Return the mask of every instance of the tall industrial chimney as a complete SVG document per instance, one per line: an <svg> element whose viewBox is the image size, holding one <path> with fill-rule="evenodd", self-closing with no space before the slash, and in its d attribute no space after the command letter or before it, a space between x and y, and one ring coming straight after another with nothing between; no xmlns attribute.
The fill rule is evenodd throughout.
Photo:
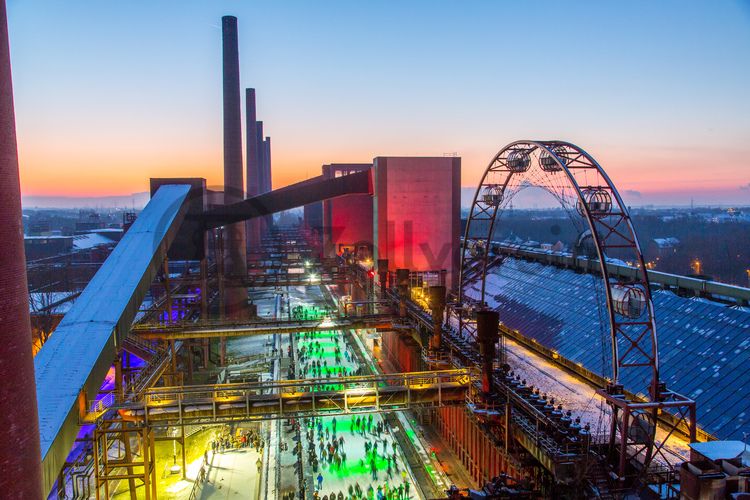
<svg viewBox="0 0 750 500"><path fill-rule="evenodd" d="M223 59L223 112L224 134L224 203L229 204L238 202L244 199L240 93L237 18L233 16L223 16L222 21ZM227 252L225 256L225 274L229 277L246 277L247 271L245 223L240 222L226 226ZM237 319L244 317L247 304L247 293L245 287L228 287L225 300L227 316Z"/></svg>
<svg viewBox="0 0 750 500"><path fill-rule="evenodd" d="M270 192L272 189L271 157L271 138L267 136L263 142L264 150L263 177L264 184L263 188L264 192ZM270 230L273 225L273 216L268 214L265 218L265 224L266 230Z"/></svg>
<svg viewBox="0 0 750 500"><path fill-rule="evenodd" d="M265 171L265 150L263 140L263 121L256 121L256 135L255 140L257 155L258 174L259 184L259 194L267 193L266 184L264 177ZM265 234L268 229L266 222L265 223L266 217L256 218L258 230L260 234Z"/></svg>
<svg viewBox="0 0 750 500"><path fill-rule="evenodd" d="M0 489L4 498L42 499L42 490L40 442L36 396L25 260L18 163L6 9L4 0L0 0L0 185L3 191L0 201L0 239L3 243L3 251L0 256L0 353L0 399L2 406L0 413Z"/></svg>
<svg viewBox="0 0 750 500"><path fill-rule="evenodd" d="M256 138L257 134L256 118L257 120L255 89L249 88L246 91L246 131L247 177L246 181L248 198L262 194L261 183L261 172L260 152ZM246 222L247 240L247 249L249 253L258 250L261 237L260 222L258 218L251 219Z"/></svg>

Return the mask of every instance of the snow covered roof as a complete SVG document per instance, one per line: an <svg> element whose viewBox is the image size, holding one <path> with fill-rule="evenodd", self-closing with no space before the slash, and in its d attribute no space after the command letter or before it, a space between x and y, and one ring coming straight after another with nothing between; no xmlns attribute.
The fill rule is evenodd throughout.
<svg viewBox="0 0 750 500"><path fill-rule="evenodd" d="M662 290L653 292L659 346L661 378L669 388L696 399L699 425L721 439L741 438L743 431L750 431L750 398L731 398L730 394L746 394L750 388L750 313L746 309L728 307L717 302L692 300ZM603 297L601 277L510 257L488 271L486 300L489 306L498 310L503 323L566 357L603 376L611 376L611 346L606 304ZM622 381L626 387L641 393L648 374L625 370ZM478 288L466 292L468 296L478 298Z"/></svg>
<svg viewBox="0 0 750 500"><path fill-rule="evenodd" d="M709 441L707 442L698 442L689 444L690 448L712 461L725 460L741 457L742 461L745 466L750 465L750 453L746 444L741 441Z"/></svg>
<svg viewBox="0 0 750 500"><path fill-rule="evenodd" d="M73 246L74 250L86 250L100 246L109 245L116 243L115 241L108 237L99 233L94 233L90 233L74 236L73 241Z"/></svg>
<svg viewBox="0 0 750 500"><path fill-rule="evenodd" d="M71 236L53 235L49 235L45 236L24 236L24 240L60 240L69 239L73 238Z"/></svg>
<svg viewBox="0 0 750 500"><path fill-rule="evenodd" d="M680 240L675 237L667 237L665 238L654 238L653 240L656 245L660 248L672 248L680 244Z"/></svg>

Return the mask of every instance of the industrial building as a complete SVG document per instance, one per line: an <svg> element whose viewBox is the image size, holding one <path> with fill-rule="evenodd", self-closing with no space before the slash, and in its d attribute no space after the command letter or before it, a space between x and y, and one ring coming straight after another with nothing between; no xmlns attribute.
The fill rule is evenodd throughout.
<svg viewBox="0 0 750 500"><path fill-rule="evenodd" d="M244 150L237 18L222 18L224 193L209 192L204 178L151 178L150 200L79 294L71 298L51 336L32 354L6 20L2 2L0 44L0 174L5 188L0 233L7 247L0 263L2 342L0 365L3 436L0 440L0 490L9 498L290 498L327 500L401 498L738 498L750 489L750 461L740 442L748 405L725 397L744 388L750 289L647 271L627 207L601 165L588 152L570 142L521 140L502 146L477 186L463 235L460 217L461 157L409 157L381 155L355 163L324 164L321 175L289 186L272 186L271 144L256 113L256 88L246 88ZM566 253L494 241L493 230L516 193L534 183L554 192L581 231L579 243L589 252ZM304 224L275 228L270 218L281 211L304 208ZM634 266L610 257L613 249L630 255Z"/></svg>

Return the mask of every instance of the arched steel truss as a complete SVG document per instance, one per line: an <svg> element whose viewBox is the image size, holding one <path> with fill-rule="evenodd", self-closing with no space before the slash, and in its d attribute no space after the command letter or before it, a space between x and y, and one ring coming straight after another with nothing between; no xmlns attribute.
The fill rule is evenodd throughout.
<svg viewBox="0 0 750 500"><path fill-rule="evenodd" d="M459 303L482 307L485 302L485 285L492 237L496 222L502 212L518 192L531 186L543 188L555 197L579 225L582 234L589 232L595 249L603 280L611 334L611 378L614 385L620 383L624 376L630 382L638 381L638 389L653 402L659 398L659 370L656 328L649 284L643 256L627 208L611 180L593 157L575 145L560 141L535 141L521 140L507 145L496 154L486 169L474 197L466 228L462 252ZM616 249L638 268L636 278L625 283L610 275L607 268L608 253ZM470 298L466 293L468 285L477 284L480 279L481 293ZM471 322L464 313L461 323L462 329L472 335ZM626 375L632 371L632 378Z"/></svg>
<svg viewBox="0 0 750 500"><path fill-rule="evenodd" d="M696 438L695 402L666 388L659 380L658 348L653 306L645 262L627 209L615 187L600 165L584 150L566 141L522 141L512 142L498 152L487 167L475 194L467 223L461 256L461 271L456 312L460 333L477 338L473 310L485 307L486 280L493 232L498 218L514 197L526 187L540 187L553 195L568 212L580 235L578 246L590 241L594 248L583 252L587 258L596 259L600 267L609 320L611 349L611 384L598 392L612 408L612 421L609 436L611 465L620 478L635 474L642 485L647 482L653 457L664 455L664 445L675 431L684 432L692 442ZM634 278L626 283L608 273L611 252L633 263L638 270ZM656 442L657 416L664 411L674 417L661 424L665 434ZM623 389L623 380L635 392L642 392L633 399Z"/></svg>

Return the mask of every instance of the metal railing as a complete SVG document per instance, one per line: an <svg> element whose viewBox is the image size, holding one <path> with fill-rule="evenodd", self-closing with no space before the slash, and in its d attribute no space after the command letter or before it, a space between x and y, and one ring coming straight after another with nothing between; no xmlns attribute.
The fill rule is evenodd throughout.
<svg viewBox="0 0 750 500"><path fill-rule="evenodd" d="M257 394L269 394L273 393L288 394L319 391L321 386L338 386L339 390L384 387L412 387L432 385L437 386L450 383L467 384L471 378L471 370L463 368L448 370L354 376L313 378L294 380L282 380L259 382L197 385L169 387L156 387L145 390L143 394L144 401L152 402L175 401L195 397L202 398L207 396L225 398L248 393Z"/></svg>
<svg viewBox="0 0 750 500"><path fill-rule="evenodd" d="M458 369L441 371L311 379L150 388L144 391L139 401L128 401L118 406L131 418L146 422L150 425L184 425L196 422L217 422L239 418L254 419L269 419L325 413L338 414L359 412L400 410L412 407L423 407L465 403L465 394L473 380L470 369Z"/></svg>

